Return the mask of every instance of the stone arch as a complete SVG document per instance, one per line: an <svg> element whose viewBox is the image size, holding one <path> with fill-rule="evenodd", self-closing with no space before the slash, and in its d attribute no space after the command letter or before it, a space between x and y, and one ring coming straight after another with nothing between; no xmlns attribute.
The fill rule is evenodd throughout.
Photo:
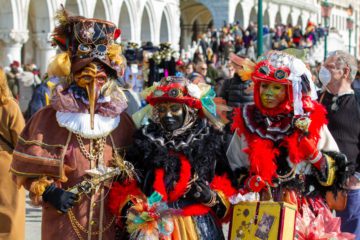
<svg viewBox="0 0 360 240"><path fill-rule="evenodd" d="M266 9L264 13L263 20L263 25L267 25L269 28L273 26L270 26L270 18L268 10Z"/></svg>
<svg viewBox="0 0 360 240"><path fill-rule="evenodd" d="M292 25L293 24L291 14L290 12L287 17L286 24L289 25L289 24Z"/></svg>
<svg viewBox="0 0 360 240"><path fill-rule="evenodd" d="M73 15L84 15L80 12L80 8L79 5L78 0L66 0L65 6L65 10L66 9Z"/></svg>
<svg viewBox="0 0 360 240"><path fill-rule="evenodd" d="M168 16L166 16L166 10L165 8L162 14L160 25L160 42L168 42L170 41L170 37L169 24Z"/></svg>
<svg viewBox="0 0 360 240"><path fill-rule="evenodd" d="M276 26L277 24L281 24L282 23L282 19L280 11L278 11L275 17L275 22Z"/></svg>
<svg viewBox="0 0 360 240"><path fill-rule="evenodd" d="M251 10L250 14L249 23L254 22L252 23L257 23L257 12L255 7L254 6ZM247 27L246 25L245 27Z"/></svg>
<svg viewBox="0 0 360 240"><path fill-rule="evenodd" d="M208 7L201 3L195 0L190 0L186 1L180 1L181 23L181 35L180 39L181 47L183 48L191 45L192 40L197 40L198 35L207 31L209 24L214 18L211 12Z"/></svg>
<svg viewBox="0 0 360 240"><path fill-rule="evenodd" d="M242 6L240 2L239 2L236 7L234 18L235 23L236 22L238 21L240 26L242 27L246 27L244 25L244 15Z"/></svg>
<svg viewBox="0 0 360 240"><path fill-rule="evenodd" d="M49 7L47 4L43 4L43 0L32 0L30 2L28 18L29 17L28 25L30 24L34 30L33 33L38 33L51 32L52 30L53 25L49 14Z"/></svg>
<svg viewBox="0 0 360 240"><path fill-rule="evenodd" d="M145 5L142 13L141 22L141 29L140 40L144 42L151 41L153 42L153 29L152 25L153 21L151 21L151 19L150 10L148 5Z"/></svg>
<svg viewBox="0 0 360 240"><path fill-rule="evenodd" d="M304 25L303 27L303 23L302 19L301 14L300 14L297 21L297 25L300 26L300 29L303 29Z"/></svg>
<svg viewBox="0 0 360 240"><path fill-rule="evenodd" d="M13 28L15 24L14 25L15 18L14 14L18 13L14 10L13 5L15 1L1 0L0 2L1 6L0 11L0 28L1 30L6 29L11 29Z"/></svg>
<svg viewBox="0 0 360 240"><path fill-rule="evenodd" d="M106 10L105 5L103 1L104 0L97 0L96 3L93 17L95 18L109 20L108 15L107 13L106 15Z"/></svg>
<svg viewBox="0 0 360 240"><path fill-rule="evenodd" d="M50 40L50 35L55 25L53 18L52 6L44 3L42 0L31 0L29 5L28 20L27 25L29 32L29 40L24 45L22 49L22 58L24 63L37 63L42 73L46 72L47 64L49 63L49 59L55 54L56 50L51 47Z"/></svg>
<svg viewBox="0 0 360 240"><path fill-rule="evenodd" d="M132 14L130 6L128 2L126 1L125 0L122 4L120 11L119 23L118 25L122 32L121 36L121 40L124 41L133 41L134 39L133 32L134 26Z"/></svg>

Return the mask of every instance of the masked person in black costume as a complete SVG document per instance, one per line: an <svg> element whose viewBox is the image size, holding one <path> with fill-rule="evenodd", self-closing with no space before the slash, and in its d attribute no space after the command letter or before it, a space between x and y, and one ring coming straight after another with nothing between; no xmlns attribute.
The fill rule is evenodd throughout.
<svg viewBox="0 0 360 240"><path fill-rule="evenodd" d="M213 91L209 85L204 84L196 85L181 77L168 77L162 79L159 84L154 87L147 99L153 107L153 121L139 130L135 135L133 147L127 152L126 158L133 163L138 170L139 182L114 183L111 194L110 208L120 217L118 223L128 231L121 229L118 237L136 239L150 236L161 239L180 239L184 240L209 239L224 239L220 222L228 215L229 205L228 197L236 193L230 180L231 175L225 155L222 134L218 129L221 124L216 119L214 111L216 107L213 101ZM134 214L138 216L151 215L149 208L154 192L160 195L168 208L167 222L171 224L164 224L163 220L158 219L157 223L151 222L136 224L134 218ZM139 201L148 201L147 208L139 207ZM157 216L162 216L160 212L155 212ZM211 123L207 120L211 119Z"/></svg>

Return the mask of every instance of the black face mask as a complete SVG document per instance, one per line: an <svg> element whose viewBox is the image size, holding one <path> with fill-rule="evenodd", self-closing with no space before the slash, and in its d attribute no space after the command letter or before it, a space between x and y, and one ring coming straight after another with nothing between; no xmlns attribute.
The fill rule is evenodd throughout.
<svg viewBox="0 0 360 240"><path fill-rule="evenodd" d="M174 103L164 103L159 106L159 111L160 123L165 130L170 132L180 128L182 127L184 122L185 116L184 108L183 108L182 104Z"/></svg>

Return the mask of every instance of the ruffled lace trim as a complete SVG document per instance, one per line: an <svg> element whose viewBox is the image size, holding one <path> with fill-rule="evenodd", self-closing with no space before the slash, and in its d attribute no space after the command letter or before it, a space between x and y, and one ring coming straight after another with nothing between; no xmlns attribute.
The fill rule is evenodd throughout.
<svg viewBox="0 0 360 240"><path fill-rule="evenodd" d="M94 129L91 129L90 122L90 114L84 113L80 113L62 112L56 111L56 117L58 124L73 133L78 134L82 137L92 139L103 137L109 134L119 125L120 121L120 116L117 116L114 118L102 116L98 114L95 114L94 119Z"/></svg>

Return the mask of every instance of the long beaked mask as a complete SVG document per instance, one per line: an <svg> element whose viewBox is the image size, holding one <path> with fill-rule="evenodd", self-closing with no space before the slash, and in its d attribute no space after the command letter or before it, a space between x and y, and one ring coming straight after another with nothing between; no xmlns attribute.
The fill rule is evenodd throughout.
<svg viewBox="0 0 360 240"><path fill-rule="evenodd" d="M89 64L81 70L74 74L74 80L78 86L85 89L87 93L89 103L89 107L90 119L91 129L94 129L94 123L95 109L97 101L100 95L102 86L108 81L107 76L107 72L106 74L104 67L100 63L94 62Z"/></svg>

